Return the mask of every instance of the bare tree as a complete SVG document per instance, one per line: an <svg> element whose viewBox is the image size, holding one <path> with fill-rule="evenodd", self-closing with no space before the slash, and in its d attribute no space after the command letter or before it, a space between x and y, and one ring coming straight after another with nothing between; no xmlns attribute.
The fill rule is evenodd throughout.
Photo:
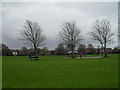
<svg viewBox="0 0 120 90"><path fill-rule="evenodd" d="M27 44L32 45L32 46L34 50L36 55L36 51L38 47L42 45L44 40L45 40L45 36L43 34L42 36L42 31L40 26L39 26L37 22L33 22L29 20L26 20L25 25L23 27L22 31L20 31L20 32L22 36L22 40L25 40Z"/></svg>
<svg viewBox="0 0 120 90"><path fill-rule="evenodd" d="M90 34L92 37L92 39L98 41L100 43L103 50L103 53L104 57L108 57L107 56L106 48L109 43L110 45L113 40L113 38L112 38L114 35L115 34L111 32L111 27L110 23L107 19L103 19L101 20L95 20L92 25L92 32L91 30Z"/></svg>
<svg viewBox="0 0 120 90"><path fill-rule="evenodd" d="M62 29L59 33L60 36L63 41L63 44L66 45L67 48L72 51L72 58L74 58L74 51L76 47L82 39L80 35L81 31L80 30L77 26L75 22L71 21L73 22L64 22L62 26L61 27Z"/></svg>

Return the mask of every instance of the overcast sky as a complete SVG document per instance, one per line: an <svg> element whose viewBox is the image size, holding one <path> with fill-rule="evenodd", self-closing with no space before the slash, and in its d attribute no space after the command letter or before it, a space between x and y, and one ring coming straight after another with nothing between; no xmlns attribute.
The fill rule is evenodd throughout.
<svg viewBox="0 0 120 90"><path fill-rule="evenodd" d="M47 40L45 41L46 45L44 45L50 49L55 49L60 42L58 38L58 32L61 30L60 25L65 21L75 21L76 23L81 29L84 40L84 41L80 43L87 44L91 43L92 44L96 47L99 43L96 42L90 39L89 35L87 34L90 30L91 32L91 25L94 20L99 19L108 19L111 23L111 29L116 35L114 38L115 43L112 44L107 47L113 47L117 46L118 42L117 40L118 24L118 7L117 2L99 2L101 3L95 2L52 2L35 2L37 3L27 2L5 2L3 3L2 4L2 8L3 12L2 13L2 42L7 45L11 48L15 48L16 49L21 48L26 45L20 40L19 41L20 35L18 31L19 29L19 32L27 19L28 19L35 22L38 22L41 27L42 27L43 33L46 36Z"/></svg>

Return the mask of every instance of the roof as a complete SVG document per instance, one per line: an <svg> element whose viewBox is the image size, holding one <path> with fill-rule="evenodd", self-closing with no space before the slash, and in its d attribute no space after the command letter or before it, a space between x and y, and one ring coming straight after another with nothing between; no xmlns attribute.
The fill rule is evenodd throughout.
<svg viewBox="0 0 120 90"><path fill-rule="evenodd" d="M73 53L79 53L77 51L73 51ZM72 53L72 51L68 51L67 53Z"/></svg>

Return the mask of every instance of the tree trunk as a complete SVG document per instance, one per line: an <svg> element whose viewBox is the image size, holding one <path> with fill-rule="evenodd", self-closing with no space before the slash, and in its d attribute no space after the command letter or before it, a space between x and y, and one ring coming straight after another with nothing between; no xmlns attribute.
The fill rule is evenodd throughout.
<svg viewBox="0 0 120 90"><path fill-rule="evenodd" d="M104 49L102 44L102 47L100 51L101 52L101 56L104 57Z"/></svg>
<svg viewBox="0 0 120 90"><path fill-rule="evenodd" d="M34 45L35 57L37 54L37 48L35 43Z"/></svg>
<svg viewBox="0 0 120 90"><path fill-rule="evenodd" d="M72 48L72 60L74 57L74 52Z"/></svg>
<svg viewBox="0 0 120 90"><path fill-rule="evenodd" d="M107 56L106 47L104 47L104 56L106 59Z"/></svg>

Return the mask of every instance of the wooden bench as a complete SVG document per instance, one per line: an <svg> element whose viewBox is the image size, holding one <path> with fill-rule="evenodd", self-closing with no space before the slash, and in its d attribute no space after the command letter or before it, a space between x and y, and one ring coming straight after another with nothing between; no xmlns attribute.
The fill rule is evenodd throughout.
<svg viewBox="0 0 120 90"><path fill-rule="evenodd" d="M38 56L31 56L28 58L34 59L38 59Z"/></svg>

